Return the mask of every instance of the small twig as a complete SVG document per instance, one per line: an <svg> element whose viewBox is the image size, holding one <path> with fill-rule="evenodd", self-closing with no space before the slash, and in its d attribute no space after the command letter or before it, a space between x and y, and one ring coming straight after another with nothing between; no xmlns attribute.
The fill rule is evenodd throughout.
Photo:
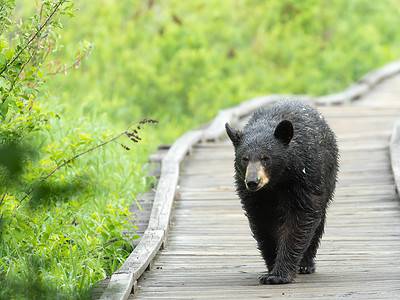
<svg viewBox="0 0 400 300"><path fill-rule="evenodd" d="M81 63L83 59L87 56L87 52L85 52L83 53L78 55L75 60L71 65L67 66L60 67L56 70L52 72L49 72L45 75L49 75L51 76L56 75L61 73L65 73L69 70L73 68L78 68Z"/></svg>
<svg viewBox="0 0 400 300"><path fill-rule="evenodd" d="M10 67L8 66L12 65L19 57L31 44L40 34L42 31L48 24L51 19L63 3L67 1L68 0L61 0L56 4L54 5L53 9L49 15L46 19L37 30L26 43L15 55L3 68L0 72L0 76L1 75Z"/></svg>
<svg viewBox="0 0 400 300"><path fill-rule="evenodd" d="M47 58L50 54L52 50L53 50L52 45L49 44L44 55L42 56L42 60L44 63L47 59Z"/></svg>
<svg viewBox="0 0 400 300"><path fill-rule="evenodd" d="M113 239L106 241L104 245L105 247L114 243L121 240L120 238L113 238Z"/></svg>
<svg viewBox="0 0 400 300"><path fill-rule="evenodd" d="M43 14L43 10L44 4L43 2L41 6L40 4L39 18L40 23L42 20Z"/></svg>

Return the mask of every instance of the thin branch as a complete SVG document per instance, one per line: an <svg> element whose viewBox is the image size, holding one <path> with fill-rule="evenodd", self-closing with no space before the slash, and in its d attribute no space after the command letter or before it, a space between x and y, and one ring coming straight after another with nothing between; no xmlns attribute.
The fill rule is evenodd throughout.
<svg viewBox="0 0 400 300"><path fill-rule="evenodd" d="M0 206L1 206L4 200L7 195L7 192L5 192L1 197L0 202Z"/></svg>
<svg viewBox="0 0 400 300"><path fill-rule="evenodd" d="M75 155L72 157L66 160L62 163L58 165L46 175L39 180L40 182L44 182L46 180L60 169L80 157L101 147L102 147L109 143L114 141L125 134L126 131L123 132L100 144L95 146ZM31 186L26 192L24 197L22 198L20 202L23 202L33 191L33 187Z"/></svg>
<svg viewBox="0 0 400 300"><path fill-rule="evenodd" d="M68 0L61 0L55 5L54 5L53 9L49 15L44 22L38 29L31 37L27 42L16 54L11 61L6 64L0 72L0 76L1 75L10 67L8 66L12 65L19 57L30 45L40 34L42 31L48 24L51 19L63 3L67 1Z"/></svg>
<svg viewBox="0 0 400 300"><path fill-rule="evenodd" d="M1 196L0 203L0 207L1 207L3 203L6 196L7 196L7 192L6 192ZM3 211L1 211L0 216L0 222L2 221L3 217Z"/></svg>
<svg viewBox="0 0 400 300"><path fill-rule="evenodd" d="M53 169L46 175L42 177L39 181L43 182L46 180L63 167L84 155L100 148L110 143L115 141L119 138L125 135L135 143L139 142L142 139L138 136L138 132L142 127L140 126L147 124L154 124L159 122L152 119L142 119L138 124L135 129L130 132L131 127L132 129L133 123L124 131L103 142L84 151L77 154L58 165ZM27 192L26 190L25 196L21 199L19 205L16 207L18 208L21 203L34 191L32 185Z"/></svg>
<svg viewBox="0 0 400 300"><path fill-rule="evenodd" d="M86 150L70 158L62 163L58 165L49 173L40 180L43 181L44 181L54 174L57 171L73 161L82 156L86 154L104 146L116 140L127 133L125 131L121 133L104 142Z"/></svg>
<svg viewBox="0 0 400 300"><path fill-rule="evenodd" d="M14 78L9 89L6 94L4 94L1 100L1 103L4 104L4 103L8 98L10 94L13 90L16 84L17 83L20 76L27 64L31 61L35 54L35 52L32 52L29 57L27 61L25 61L23 65L21 67L18 73Z"/></svg>

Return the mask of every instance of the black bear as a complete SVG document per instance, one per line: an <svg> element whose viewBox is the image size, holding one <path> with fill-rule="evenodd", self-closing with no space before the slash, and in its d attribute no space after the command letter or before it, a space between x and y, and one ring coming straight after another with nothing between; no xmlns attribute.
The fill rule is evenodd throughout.
<svg viewBox="0 0 400 300"><path fill-rule="evenodd" d="M280 284L292 282L297 272L304 274L316 272L314 260L324 228L326 209L333 196L338 170L338 150L335 135L319 112L308 104L293 100L291 101L281 101L271 107L260 109L254 113L242 131L234 129L226 123L226 131L235 148L235 180L237 192L249 221L251 230L267 266L268 272L261 274L259 278L261 284Z"/></svg>

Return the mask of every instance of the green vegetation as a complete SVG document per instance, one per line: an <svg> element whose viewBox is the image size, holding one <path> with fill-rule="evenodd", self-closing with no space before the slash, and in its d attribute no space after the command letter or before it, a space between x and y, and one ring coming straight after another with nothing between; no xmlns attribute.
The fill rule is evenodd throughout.
<svg viewBox="0 0 400 300"><path fill-rule="evenodd" d="M8 97L0 107L0 175L1 181L0 200L0 298L36 298L86 298L91 286L117 269L131 250L130 239L135 236L122 233L133 229L128 209L137 194L147 189L152 180L146 176L146 161L149 154L161 143L170 143L183 132L210 120L219 109L236 104L253 96L274 93L304 93L316 95L337 91L345 87L368 71L398 57L400 48L400 2L396 0L371 1L367 0L303 1L288 0L206 1L101 0L93 1L75 1L76 12L67 0L46 28L47 35L41 35L37 47L24 52L0 77L0 98ZM0 0L0 70L12 61L13 57L59 1ZM123 131L127 125L146 117L158 119L160 126L143 130L141 143L131 146L128 139L119 141L133 149L127 151L118 143L111 143L72 162L44 181L39 180L65 160ZM21 154L14 164L9 164L11 154ZM10 91L14 78L18 78L15 87ZM27 198L25 191L34 188ZM43 1L42 17L38 16ZM22 17L24 21L23 26L17 21ZM33 49L37 49L30 61Z"/></svg>

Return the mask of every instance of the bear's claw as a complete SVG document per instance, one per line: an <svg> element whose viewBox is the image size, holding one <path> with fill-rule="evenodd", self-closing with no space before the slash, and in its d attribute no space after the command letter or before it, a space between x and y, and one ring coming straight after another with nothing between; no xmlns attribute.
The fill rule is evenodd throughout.
<svg viewBox="0 0 400 300"><path fill-rule="evenodd" d="M302 266L299 267L299 274L311 274L315 272L316 268L314 264L310 265Z"/></svg>

